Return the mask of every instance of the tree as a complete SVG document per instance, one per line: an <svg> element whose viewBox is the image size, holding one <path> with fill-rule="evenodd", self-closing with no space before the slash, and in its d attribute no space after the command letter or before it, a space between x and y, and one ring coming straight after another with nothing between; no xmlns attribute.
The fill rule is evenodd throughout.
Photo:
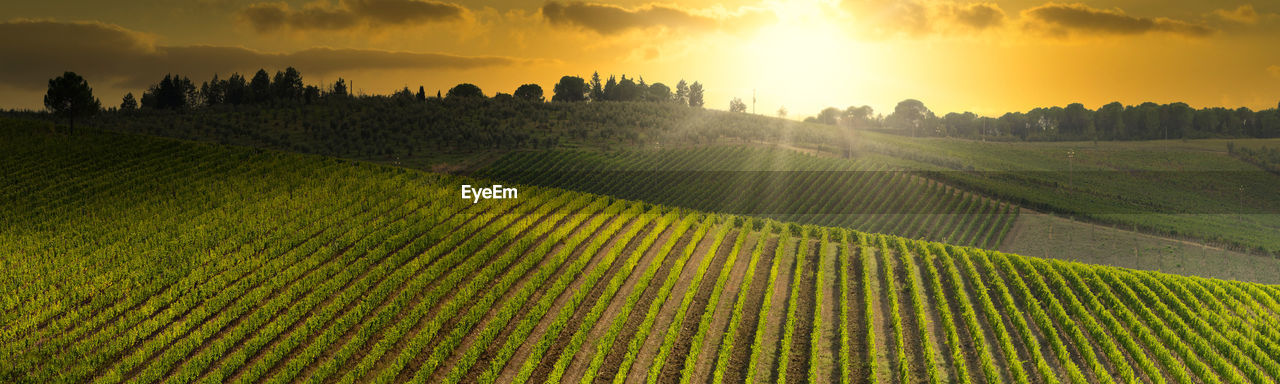
<svg viewBox="0 0 1280 384"><path fill-rule="evenodd" d="M135 98L132 93L127 93L123 98L120 107L121 111L129 112L134 111L138 109L138 104Z"/></svg>
<svg viewBox="0 0 1280 384"><path fill-rule="evenodd" d="M634 101L639 100L642 94L637 83L634 80L626 78L624 74L615 87L616 91L614 94L614 100L619 101Z"/></svg>
<svg viewBox="0 0 1280 384"><path fill-rule="evenodd" d="M291 101L296 101L302 98L304 90L301 74L294 67L289 67L284 71L277 71L271 85L273 93L276 99Z"/></svg>
<svg viewBox="0 0 1280 384"><path fill-rule="evenodd" d="M479 87L469 83L461 83L450 89L446 94L446 98L452 99L473 98L483 98L485 97L482 91Z"/></svg>
<svg viewBox="0 0 1280 384"><path fill-rule="evenodd" d="M224 103L226 82L225 80L219 80L216 73L211 80L201 85L200 93L205 105L212 106Z"/></svg>
<svg viewBox="0 0 1280 384"><path fill-rule="evenodd" d="M269 102L271 99L271 84L269 76L264 69L259 69L249 83L249 99L254 103L258 103L259 104Z"/></svg>
<svg viewBox="0 0 1280 384"><path fill-rule="evenodd" d="M701 108L704 104L703 93L704 93L703 86L699 82L695 81L689 88L689 106L697 108Z"/></svg>
<svg viewBox="0 0 1280 384"><path fill-rule="evenodd" d="M224 102L228 104L239 105L248 102L250 97L249 90L244 77L237 73L233 73L226 81L224 92Z"/></svg>
<svg viewBox="0 0 1280 384"><path fill-rule="evenodd" d="M92 90L85 79L74 73L67 71L62 76L49 80L47 93L44 98L44 105L55 114L64 116L68 118L72 133L74 130L75 117L91 115L99 111L101 103L93 97Z"/></svg>
<svg viewBox="0 0 1280 384"><path fill-rule="evenodd" d="M555 102L578 102L585 101L591 90L582 78L574 76L563 76L554 87L552 101ZM594 76L597 80L599 76Z"/></svg>
<svg viewBox="0 0 1280 384"><path fill-rule="evenodd" d="M332 87L329 93L330 95L342 98L348 97L348 89L345 80L339 77Z"/></svg>
<svg viewBox="0 0 1280 384"><path fill-rule="evenodd" d="M667 102L672 99L672 92L669 87L662 83L654 83L648 87L647 93L648 95L646 99L650 101Z"/></svg>
<svg viewBox="0 0 1280 384"><path fill-rule="evenodd" d="M870 127L874 111L872 107L865 105L859 107L851 106L846 108L841 117L849 127L856 128Z"/></svg>
<svg viewBox="0 0 1280 384"><path fill-rule="evenodd" d="M591 79L589 92L590 92L589 96L591 101L599 101L604 100L604 89L601 81L598 72L593 72Z"/></svg>
<svg viewBox="0 0 1280 384"><path fill-rule="evenodd" d="M778 110L776 115L780 118L786 118L788 112L785 106L781 106Z"/></svg>
<svg viewBox="0 0 1280 384"><path fill-rule="evenodd" d="M913 99L908 99L900 102L895 106L895 111L886 119L893 125L897 126L898 128L911 130L913 136L917 135L917 131L924 125L928 119L934 118L933 114L921 101Z"/></svg>
<svg viewBox="0 0 1280 384"><path fill-rule="evenodd" d="M544 99L543 94L543 90L538 84L525 84L520 86L514 91L513 96L517 99L536 102L542 102Z"/></svg>
<svg viewBox="0 0 1280 384"><path fill-rule="evenodd" d="M689 85L682 79L676 84L675 101L681 104L688 105Z"/></svg>
<svg viewBox="0 0 1280 384"><path fill-rule="evenodd" d="M420 85L419 89L415 95L417 101L425 101L426 99L425 89L424 87Z"/></svg>
<svg viewBox="0 0 1280 384"><path fill-rule="evenodd" d="M609 79L608 79L603 88L603 98L599 100L615 101L619 100L618 95L618 81L614 76L610 75ZM593 101L597 101L594 98ZM624 77L625 80L625 74Z"/></svg>
<svg viewBox="0 0 1280 384"><path fill-rule="evenodd" d="M735 97L730 101L729 106L729 112L736 112L745 113L747 107L745 103L739 98Z"/></svg>
<svg viewBox="0 0 1280 384"><path fill-rule="evenodd" d="M834 107L827 107L820 111L820 113L815 117L816 122L823 124L832 125L836 125L842 112L838 109Z"/></svg>

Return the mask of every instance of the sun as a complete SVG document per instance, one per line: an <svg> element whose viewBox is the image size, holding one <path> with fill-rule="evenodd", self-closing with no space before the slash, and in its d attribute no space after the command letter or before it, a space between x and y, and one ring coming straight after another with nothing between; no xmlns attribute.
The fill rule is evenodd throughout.
<svg viewBox="0 0 1280 384"><path fill-rule="evenodd" d="M868 59L860 52L864 46L855 40L826 13L830 9L818 2L796 2L779 9L777 23L759 29L739 46L742 58L740 78L747 79L756 90L795 112L809 114L823 105L845 101L855 90L840 87L835 84L853 84L864 75L864 61Z"/></svg>

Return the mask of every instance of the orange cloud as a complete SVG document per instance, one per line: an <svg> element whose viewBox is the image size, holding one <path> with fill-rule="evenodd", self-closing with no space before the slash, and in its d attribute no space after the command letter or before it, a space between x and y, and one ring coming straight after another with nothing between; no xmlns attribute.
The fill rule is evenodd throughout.
<svg viewBox="0 0 1280 384"><path fill-rule="evenodd" d="M1029 28L1039 30L1054 36L1064 37L1072 35L1136 35L1150 33L1164 33L1187 37L1204 37L1212 34L1216 31L1206 25L1162 17L1145 17L1129 16L1119 9L1096 9L1080 3L1067 4L1050 3L1024 10L1022 14Z"/></svg>
<svg viewBox="0 0 1280 384"><path fill-rule="evenodd" d="M541 8L542 16L553 25L580 27L604 35L618 34L628 31L660 27L670 29L704 30L749 28L776 20L772 12L758 9L742 9L738 13L721 17L705 15L665 5L653 4L633 9L627 9L616 5L576 2L563 3L551 0Z"/></svg>
<svg viewBox="0 0 1280 384"><path fill-rule="evenodd" d="M258 32L265 33L286 29L301 30L344 30L363 25L373 28L378 27L411 25L456 20L461 20L467 9L457 4L425 0L343 0L337 7L324 2L308 4L300 9L294 9L286 3L258 3L247 6L238 12L240 19L248 23Z"/></svg>
<svg viewBox="0 0 1280 384"><path fill-rule="evenodd" d="M845 0L841 5L851 13L856 20L856 28L865 35L871 37L889 37L901 35L912 37L923 37L938 33L967 33L985 30L1003 25L1008 17L998 4L985 2L963 3L950 1L898 0Z"/></svg>
<svg viewBox="0 0 1280 384"><path fill-rule="evenodd" d="M64 71L77 72L91 81L126 87L144 87L167 73L176 72L202 78L216 73L247 72L261 68L280 68L294 66L304 73L327 74L366 70L407 70L418 69L459 70L477 68L511 66L534 63L538 60L498 56L462 56L449 54L358 49L313 48L287 53L263 52L240 47L199 45L193 46L158 46L148 35L113 25L96 22L66 22L18 20L0 23L0 50L10 55L0 62L0 84L28 90L41 90L47 79Z"/></svg>
<svg viewBox="0 0 1280 384"><path fill-rule="evenodd" d="M1251 4L1246 4L1240 6L1233 10L1218 9L1213 11L1213 14L1222 19L1233 22L1245 24L1255 24L1259 19L1259 15Z"/></svg>

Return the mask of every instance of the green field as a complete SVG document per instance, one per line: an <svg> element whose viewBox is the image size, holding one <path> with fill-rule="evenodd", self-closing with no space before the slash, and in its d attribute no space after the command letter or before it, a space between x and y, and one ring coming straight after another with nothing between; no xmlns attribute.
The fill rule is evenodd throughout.
<svg viewBox="0 0 1280 384"><path fill-rule="evenodd" d="M1280 177L1227 153L1227 142L1243 147L1280 146L1280 139L1114 142L999 143L951 139L914 139L863 131L860 136L866 150L918 163L910 169L924 170L929 177L1027 208L1058 213L1122 228L1129 228L1263 254L1280 255L1280 193Z"/></svg>
<svg viewBox="0 0 1280 384"><path fill-rule="evenodd" d="M518 152L503 157L474 174L496 180L569 189L713 212L744 214L785 221L839 227L986 248L998 246L1018 213L1015 207L961 191L891 167L893 159L872 155L851 159L836 159L803 154L795 151L764 146L716 146L687 149L619 151L611 152L566 151Z"/></svg>
<svg viewBox="0 0 1280 384"><path fill-rule="evenodd" d="M559 189L521 185L519 198L475 203L458 198L458 184L486 184L481 180L322 157L178 141L83 129L72 135L54 133L43 123L0 119L0 212L1 290L4 294L0 325L0 381L13 382L709 382L816 382L1216 383L1273 382L1280 377L1280 287L1087 265L753 217L715 214Z"/></svg>

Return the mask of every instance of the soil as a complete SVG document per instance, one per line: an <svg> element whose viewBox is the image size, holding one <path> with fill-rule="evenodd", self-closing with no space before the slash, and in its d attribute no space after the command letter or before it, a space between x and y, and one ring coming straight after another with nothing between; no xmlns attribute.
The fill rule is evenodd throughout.
<svg viewBox="0 0 1280 384"><path fill-rule="evenodd" d="M750 288L747 293L749 296L743 307L743 316L738 325L735 341L724 376L724 382L739 383L744 381L749 363L752 341L757 331L758 325L758 316L766 293L765 286L768 280L770 268L776 255L777 237L771 237L766 239ZM770 236L767 234L760 234L764 236Z"/></svg>

